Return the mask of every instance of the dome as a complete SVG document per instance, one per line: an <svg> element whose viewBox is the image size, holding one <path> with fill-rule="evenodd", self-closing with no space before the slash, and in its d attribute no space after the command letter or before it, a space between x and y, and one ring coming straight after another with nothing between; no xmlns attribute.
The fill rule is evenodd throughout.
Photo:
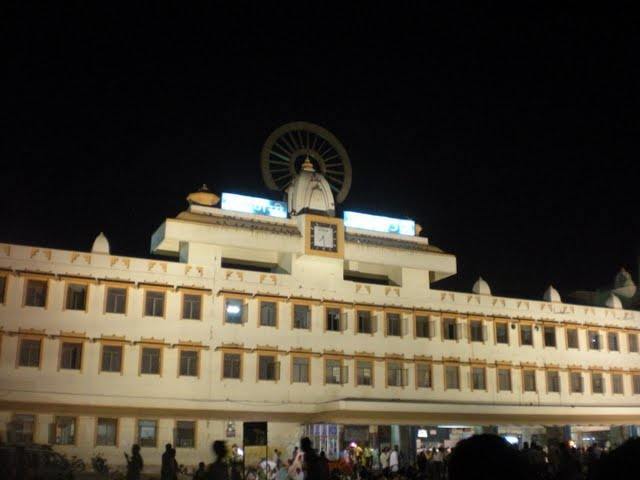
<svg viewBox="0 0 640 480"><path fill-rule="evenodd" d="M187 196L187 200L191 206L193 204L203 206L208 206L210 207L216 205L220 200L218 196L210 191L205 183L195 192L191 193Z"/></svg>
<svg viewBox="0 0 640 480"><path fill-rule="evenodd" d="M335 207L334 198L329 184L322 174L316 172L311 162L308 157L303 163L301 171L294 179L287 191L288 201L288 206L290 214L316 213L334 216L335 212Z"/></svg>
<svg viewBox="0 0 640 480"><path fill-rule="evenodd" d="M479 277L472 287L472 292L475 294L487 295L491 295L491 290L487 282L481 277Z"/></svg>
<svg viewBox="0 0 640 480"><path fill-rule="evenodd" d="M559 292L552 286L550 285L544 293L543 298L544 301L551 302L562 302Z"/></svg>
<svg viewBox="0 0 640 480"><path fill-rule="evenodd" d="M628 299L633 297L636 293L637 287L633 281L631 276L628 271L623 268L620 269L614 280L614 287L613 291L616 296Z"/></svg>
<svg viewBox="0 0 640 480"><path fill-rule="evenodd" d="M622 303L619 297L613 293L610 293L607 299L606 298L605 306L609 308L612 308L619 309L623 308Z"/></svg>
<svg viewBox="0 0 640 480"><path fill-rule="evenodd" d="M110 245L108 240L106 236L101 232L95 239L90 253L109 254L110 252Z"/></svg>

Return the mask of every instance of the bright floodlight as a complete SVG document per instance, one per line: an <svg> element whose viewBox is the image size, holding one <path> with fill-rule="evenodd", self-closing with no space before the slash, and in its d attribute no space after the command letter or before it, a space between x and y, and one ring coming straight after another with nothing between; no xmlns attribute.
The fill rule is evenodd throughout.
<svg viewBox="0 0 640 480"><path fill-rule="evenodd" d="M415 236L415 222L412 220L406 220L349 211L344 211L344 226L382 232Z"/></svg>
<svg viewBox="0 0 640 480"><path fill-rule="evenodd" d="M280 218L287 218L287 207L286 203L257 197L253 197L229 193L223 193L222 196L221 208L225 210L229 210L253 214L262 215Z"/></svg>

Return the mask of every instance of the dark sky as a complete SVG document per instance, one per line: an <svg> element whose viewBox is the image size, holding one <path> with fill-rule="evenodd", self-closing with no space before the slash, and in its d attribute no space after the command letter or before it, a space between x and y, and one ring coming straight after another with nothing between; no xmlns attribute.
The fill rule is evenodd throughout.
<svg viewBox="0 0 640 480"><path fill-rule="evenodd" d="M421 224L433 244L457 255L460 274L438 286L468 291L478 274L484 276L496 294L538 298L550 282L562 292L599 287L611 280L621 265L636 271L639 229L637 198L639 49L637 21L628 12L586 11L580 3L574 9L542 11L538 3L517 2L518 10L481 6L420 10L375 8L372 1L341 8L321 2L255 8L185 10L180 8L164 11L111 7L92 11L60 6L5 8L4 57L1 160L0 242L88 250L96 234L103 229L117 254L147 257L150 235L163 220L185 209L185 196L205 181L216 192L227 191L277 197L262 184L258 154L267 135L282 123L303 119L327 127L342 141L352 160L353 184L344 209L413 218Z"/></svg>

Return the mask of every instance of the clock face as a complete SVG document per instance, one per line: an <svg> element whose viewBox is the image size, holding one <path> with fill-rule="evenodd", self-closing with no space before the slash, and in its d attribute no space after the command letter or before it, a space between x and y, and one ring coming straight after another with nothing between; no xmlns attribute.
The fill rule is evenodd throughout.
<svg viewBox="0 0 640 480"><path fill-rule="evenodd" d="M336 225L329 224L325 224L318 222L312 222L311 227L311 247L316 250L319 250L335 252L337 251L337 229Z"/></svg>

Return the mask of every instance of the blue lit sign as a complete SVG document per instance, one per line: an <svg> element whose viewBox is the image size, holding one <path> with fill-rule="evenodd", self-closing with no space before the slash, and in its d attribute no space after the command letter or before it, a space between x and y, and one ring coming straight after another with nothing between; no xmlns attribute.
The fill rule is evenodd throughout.
<svg viewBox="0 0 640 480"><path fill-rule="evenodd" d="M389 233L408 235L415 236L415 222L412 220L404 220L349 211L344 211L344 226Z"/></svg>
<svg viewBox="0 0 640 480"><path fill-rule="evenodd" d="M282 218L287 218L287 203L260 198L228 193L222 193L221 209L230 210L246 213Z"/></svg>

